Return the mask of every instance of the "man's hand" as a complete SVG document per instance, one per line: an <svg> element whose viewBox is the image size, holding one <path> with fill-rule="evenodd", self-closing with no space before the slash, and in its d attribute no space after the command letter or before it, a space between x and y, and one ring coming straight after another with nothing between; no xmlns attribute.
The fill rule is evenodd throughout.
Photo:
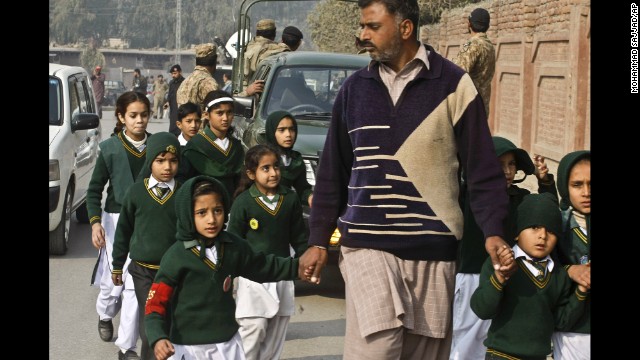
<svg viewBox="0 0 640 360"><path fill-rule="evenodd" d="M257 93L262 93L264 89L264 85L265 81L263 80L256 80L246 88L246 92L248 96L251 96Z"/></svg>
<svg viewBox="0 0 640 360"><path fill-rule="evenodd" d="M491 259L495 271L500 271L503 277L508 280L509 278L517 269L513 251L501 237L497 236L491 236L486 239L485 248Z"/></svg>
<svg viewBox="0 0 640 360"><path fill-rule="evenodd" d="M328 258L328 250L313 246L308 248L299 260L299 276L302 280L320 285L321 271L327 262Z"/></svg>

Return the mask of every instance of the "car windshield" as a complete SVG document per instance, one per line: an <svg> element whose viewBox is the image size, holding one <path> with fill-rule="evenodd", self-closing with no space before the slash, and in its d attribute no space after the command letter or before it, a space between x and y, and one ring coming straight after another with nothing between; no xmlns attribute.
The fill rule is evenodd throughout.
<svg viewBox="0 0 640 360"><path fill-rule="evenodd" d="M276 110L286 110L297 116L311 115L329 120L337 92L345 79L358 69L354 68L316 67L282 67L274 77L275 80L267 91L268 95L267 102L264 107L264 117Z"/></svg>
<svg viewBox="0 0 640 360"><path fill-rule="evenodd" d="M60 81L53 77L49 77L49 125L61 125L61 100Z"/></svg>

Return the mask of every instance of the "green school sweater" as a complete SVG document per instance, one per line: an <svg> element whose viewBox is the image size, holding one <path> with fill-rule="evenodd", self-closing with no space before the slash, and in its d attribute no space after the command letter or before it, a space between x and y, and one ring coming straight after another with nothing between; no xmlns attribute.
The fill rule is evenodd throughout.
<svg viewBox="0 0 640 360"><path fill-rule="evenodd" d="M308 205L308 199L312 192L312 187L308 182L306 176L306 168L301 154L297 151L289 151L291 161L288 167L281 164L280 168L281 172L281 179L280 184L288 188L294 188L301 202L304 205Z"/></svg>
<svg viewBox="0 0 640 360"><path fill-rule="evenodd" d="M544 279L539 281L529 272L522 259L517 258L518 269L511 278L501 285L495 277L491 260L487 258L482 268L479 285L473 294L470 302L471 308L481 320L493 319L484 344L487 348L496 350L502 353L517 357L545 359L551 351L551 336L555 328L568 329L576 322L583 312L588 295L577 290L572 291L571 280L564 269L556 263L552 272L548 270Z"/></svg>
<svg viewBox="0 0 640 360"><path fill-rule="evenodd" d="M283 257L290 256L289 245L293 247L297 257L301 256L308 248L301 206L297 194L281 185L278 189L279 198L275 210L270 210L260 199L262 195L254 184L238 196L231 207L227 231L247 240L254 250Z"/></svg>
<svg viewBox="0 0 640 360"><path fill-rule="evenodd" d="M586 264L589 259L590 243L590 237L584 234L575 220L572 214L572 208L562 211L563 221L563 236L559 237L556 249L559 261L566 269L569 265L578 264ZM585 334L590 334L590 315L591 313L590 298L587 298L585 306L585 311L583 315L571 329L565 331L580 333ZM575 289L578 285L573 283L572 285Z"/></svg>
<svg viewBox="0 0 640 360"><path fill-rule="evenodd" d="M214 141L217 138L208 125L203 131L201 131L189 140L183 151L181 160L184 164L177 180L184 181L197 175L205 175L213 177L223 183L228 193L233 194L239 182L241 169L244 161L244 151L240 141L232 136L228 136L229 140L229 146L226 151L219 147Z"/></svg>
<svg viewBox="0 0 640 360"><path fill-rule="evenodd" d="M143 180L135 183L129 188L122 206L116 230L113 248L113 273L121 272L129 253L132 260L151 265L159 265L162 257L166 251L176 240L175 236L176 232L175 193L180 185L177 181L173 191L168 193L161 201L154 192L148 188L149 178Z"/></svg>
<svg viewBox="0 0 640 360"><path fill-rule="evenodd" d="M101 221L102 206L101 205L104 187L108 182L107 193L107 197L105 201L104 210L110 213L119 213L124 197L126 191L134 182L138 174L144 165L146 153L146 148L140 153L124 136L122 131L99 143L100 151L87 191L87 206L89 219L91 224ZM151 134L147 133L147 139Z"/></svg>
<svg viewBox="0 0 640 360"><path fill-rule="evenodd" d="M218 256L218 263L215 264L208 259L200 260L200 253L196 247L186 248L188 242L179 241L173 244L163 257L146 305L145 320L145 328L149 343L152 348L159 339L167 338L173 343L185 345L212 344L229 341L239 329L235 317L235 301L233 297L232 285L225 291L223 286L226 278L229 285L234 277L241 276L260 283L297 279L298 271L298 259L278 257L254 251L248 242L231 233L222 230L214 242ZM163 304L157 284L163 284L169 291L169 302ZM171 314L170 330L166 328L167 320L156 309L166 309L169 305L171 309L164 314Z"/></svg>

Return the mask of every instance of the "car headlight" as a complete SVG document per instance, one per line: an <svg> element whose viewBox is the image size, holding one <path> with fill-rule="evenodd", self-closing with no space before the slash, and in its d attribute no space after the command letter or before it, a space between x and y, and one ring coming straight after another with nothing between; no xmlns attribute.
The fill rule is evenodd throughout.
<svg viewBox="0 0 640 360"><path fill-rule="evenodd" d="M59 161L57 160L49 160L49 181L55 181L60 180Z"/></svg>
<svg viewBox="0 0 640 360"><path fill-rule="evenodd" d="M316 176L315 176L317 168L317 160L314 160L304 159L304 162L306 170L306 177L307 181L310 185L315 186L316 180Z"/></svg>

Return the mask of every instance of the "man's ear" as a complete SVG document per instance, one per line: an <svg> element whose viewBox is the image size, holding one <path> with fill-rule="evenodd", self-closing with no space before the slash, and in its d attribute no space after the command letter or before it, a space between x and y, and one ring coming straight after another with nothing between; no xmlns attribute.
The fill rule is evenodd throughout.
<svg viewBox="0 0 640 360"><path fill-rule="evenodd" d="M414 26L412 22L408 19L405 19L401 22L400 27L401 35L403 39L407 39L413 34Z"/></svg>

